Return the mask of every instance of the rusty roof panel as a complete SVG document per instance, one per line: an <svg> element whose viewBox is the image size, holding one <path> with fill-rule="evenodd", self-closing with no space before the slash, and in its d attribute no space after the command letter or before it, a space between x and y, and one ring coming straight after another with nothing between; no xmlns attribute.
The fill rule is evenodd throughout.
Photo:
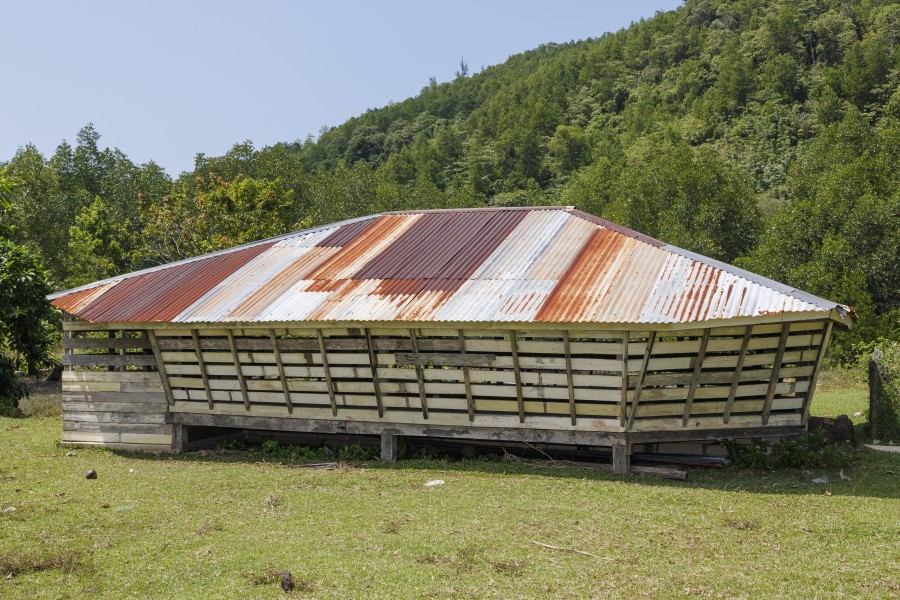
<svg viewBox="0 0 900 600"><path fill-rule="evenodd" d="M318 246L325 247L343 247L353 240L376 222L379 217L373 216L368 219L345 225L336 229L332 230L331 234L326 237L317 243Z"/></svg>
<svg viewBox="0 0 900 600"><path fill-rule="evenodd" d="M272 244L261 244L197 261L183 263L172 268L154 271L140 276L122 280L78 313L79 317L94 322L139 322L172 321L177 315L237 269L269 248Z"/></svg>
<svg viewBox="0 0 900 600"><path fill-rule="evenodd" d="M261 284L237 305L228 315L229 320L254 320L296 283L307 278L312 271L318 268L326 261L341 250L336 247L314 247L297 254L293 261L286 265L283 269Z"/></svg>
<svg viewBox="0 0 900 600"><path fill-rule="evenodd" d="M78 314L86 307L109 289L115 285L115 282L111 282L92 288L81 290L60 298L52 303L60 309L71 314Z"/></svg>
<svg viewBox="0 0 900 600"><path fill-rule="evenodd" d="M535 261L557 237L561 229L572 217L565 211L535 210L528 213L471 275L472 279L523 279Z"/></svg>
<svg viewBox="0 0 900 600"><path fill-rule="evenodd" d="M526 279L545 280L560 280L571 266L573 261L593 233L599 228L594 224L579 218L572 217L568 219L551 242L535 260L526 274Z"/></svg>
<svg viewBox="0 0 900 600"><path fill-rule="evenodd" d="M352 276L357 279L412 279L419 278L466 279L526 215L526 211L484 211L429 213L418 215L420 219L392 244Z"/></svg>
<svg viewBox="0 0 900 600"><path fill-rule="evenodd" d="M693 323L732 318L816 312L845 321L852 310L731 266L663 243L623 227L566 207L391 212L333 224L114 278L51 296L55 305L76 316L98 322L343 322L466 322Z"/></svg>
<svg viewBox="0 0 900 600"><path fill-rule="evenodd" d="M410 228L414 227L421 215L383 215L352 241L346 244L341 252L332 259L326 262L317 270L309 275L310 279L332 280L336 281L348 279L365 264L383 253L389 247L405 235Z"/></svg>

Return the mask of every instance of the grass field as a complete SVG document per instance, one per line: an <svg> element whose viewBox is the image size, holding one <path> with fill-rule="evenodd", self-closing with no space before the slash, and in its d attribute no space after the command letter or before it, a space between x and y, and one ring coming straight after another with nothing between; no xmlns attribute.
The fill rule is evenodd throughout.
<svg viewBox="0 0 900 600"><path fill-rule="evenodd" d="M0 420L0 598L71 598L94 597L275 598L285 596L276 583L281 571L291 570L297 582L296 596L349 598L468 597L509 598L663 597L766 598L900 597L900 456L863 449L843 482L835 470L795 471L692 470L686 482L584 471L475 461L402 461L395 465L359 464L328 471L297 468L242 454L153 456L59 447L59 417ZM865 390L860 385L836 385L818 392L813 413L828 415L864 411ZM32 397L39 414L53 414L53 391ZM824 486L809 481L823 474L832 481ZM84 479L87 469L97 469L97 480ZM424 487L433 479L445 480L444 486Z"/></svg>

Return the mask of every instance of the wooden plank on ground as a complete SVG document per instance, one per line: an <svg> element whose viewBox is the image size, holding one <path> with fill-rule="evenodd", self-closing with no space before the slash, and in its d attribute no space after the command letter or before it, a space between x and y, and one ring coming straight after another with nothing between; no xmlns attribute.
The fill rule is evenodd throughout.
<svg viewBox="0 0 900 600"><path fill-rule="evenodd" d="M785 352L785 347L790 329L790 323L785 323L782 327L779 343L773 363L772 370L762 414L762 425L767 425L775 392L779 377L779 373Z"/></svg>

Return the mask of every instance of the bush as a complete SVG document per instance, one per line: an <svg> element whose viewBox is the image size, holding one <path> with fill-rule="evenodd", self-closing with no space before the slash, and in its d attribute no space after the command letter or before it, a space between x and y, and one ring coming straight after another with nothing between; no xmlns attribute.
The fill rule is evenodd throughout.
<svg viewBox="0 0 900 600"><path fill-rule="evenodd" d="M783 438L773 444L755 437L748 446L731 440L722 440L722 444L726 449L733 466L749 468L832 468L848 466L852 460L851 448L845 444L835 444L828 441L824 430L819 429L798 436Z"/></svg>

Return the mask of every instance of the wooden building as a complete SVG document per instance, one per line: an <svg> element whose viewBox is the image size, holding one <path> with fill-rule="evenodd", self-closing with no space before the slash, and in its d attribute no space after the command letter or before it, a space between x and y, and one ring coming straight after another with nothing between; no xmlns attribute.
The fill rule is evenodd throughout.
<svg viewBox="0 0 900 600"><path fill-rule="evenodd" d="M50 296L64 313L63 442L132 449L182 450L201 428L381 435L383 458L393 459L398 435L611 446L618 469L626 471L633 444L792 434L805 429L818 369L834 323L849 327L854 317L851 309L654 239L566 206L387 213L341 222L109 279Z"/></svg>

